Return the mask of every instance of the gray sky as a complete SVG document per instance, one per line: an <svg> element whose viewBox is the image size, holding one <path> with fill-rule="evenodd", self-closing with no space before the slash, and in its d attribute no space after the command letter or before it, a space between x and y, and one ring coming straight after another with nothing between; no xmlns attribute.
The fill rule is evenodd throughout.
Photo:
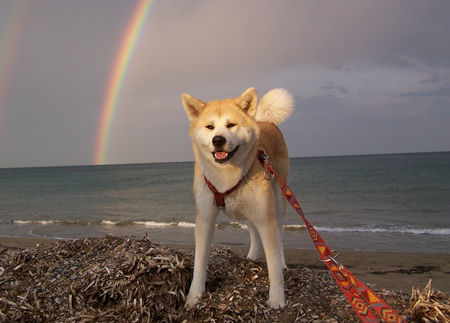
<svg viewBox="0 0 450 323"><path fill-rule="evenodd" d="M285 87L296 97L295 112L282 126L291 156L309 156L436 151L450 151L450 1L381 1L160 1L156 0L144 27L125 79L112 129L107 163L133 163L192 160L191 144L187 132L189 124L181 103L180 94L186 92L200 99L207 100L237 96L250 86L255 86L261 96L273 87ZM14 0L0 0L0 167L12 167L92 164L103 99L118 48L137 1L88 0L23 0L19 6Z"/></svg>

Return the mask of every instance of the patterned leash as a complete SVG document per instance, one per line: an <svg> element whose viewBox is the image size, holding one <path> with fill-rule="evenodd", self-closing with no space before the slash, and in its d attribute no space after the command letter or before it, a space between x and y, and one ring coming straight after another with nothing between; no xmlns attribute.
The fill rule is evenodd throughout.
<svg viewBox="0 0 450 323"><path fill-rule="evenodd" d="M304 221L314 244L321 257L321 261L325 263L349 302L362 322L380 322L380 319L385 322L406 322L401 316L381 299L374 292L358 279L347 269L336 260L336 256L321 237L316 230L305 217L299 203L295 197L292 191L285 182L275 170L268 156L262 150L258 152L258 158L266 169L265 176L267 177L269 172L272 178L276 178L282 192L287 200Z"/></svg>

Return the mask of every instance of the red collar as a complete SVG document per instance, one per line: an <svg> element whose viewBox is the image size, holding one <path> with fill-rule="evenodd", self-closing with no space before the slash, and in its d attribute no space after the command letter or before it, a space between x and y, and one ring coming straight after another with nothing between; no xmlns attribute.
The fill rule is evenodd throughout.
<svg viewBox="0 0 450 323"><path fill-rule="evenodd" d="M243 178L234 186L225 192L222 193L217 190L212 183L208 181L208 179L204 176L205 181L207 185L211 191L214 195L215 201L217 206L220 207L225 207L225 202L224 198L235 190L236 190L243 180L245 178Z"/></svg>
<svg viewBox="0 0 450 323"><path fill-rule="evenodd" d="M245 174L238 183L234 186L225 192L222 193L218 191L212 183L204 176L205 181L207 185L211 191L214 195L215 201L217 206L220 207L225 207L225 202L224 198L230 194L235 190L238 188L238 187L242 182L245 176ZM262 165L264 165L265 159L267 156L263 150L258 150L257 155L258 160L260 161Z"/></svg>

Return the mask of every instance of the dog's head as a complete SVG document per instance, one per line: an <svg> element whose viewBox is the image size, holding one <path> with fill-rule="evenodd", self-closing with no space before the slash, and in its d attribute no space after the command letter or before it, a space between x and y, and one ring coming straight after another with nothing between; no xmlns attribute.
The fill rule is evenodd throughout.
<svg viewBox="0 0 450 323"><path fill-rule="evenodd" d="M187 94L182 94L182 102L189 118L191 124L189 132L194 144L194 147L201 156L212 162L219 164L238 163L247 155L249 151L256 143L259 135L259 129L254 119L256 111L258 97L255 88L250 88L236 98L206 102L199 100Z"/></svg>

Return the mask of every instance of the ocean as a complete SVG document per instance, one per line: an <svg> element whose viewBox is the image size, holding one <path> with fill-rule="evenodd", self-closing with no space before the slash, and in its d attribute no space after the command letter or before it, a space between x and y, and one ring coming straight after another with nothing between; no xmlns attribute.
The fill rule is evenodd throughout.
<svg viewBox="0 0 450 323"><path fill-rule="evenodd" d="M195 203L192 191L193 162L120 165L55 167L23 168L0 169L0 236L33 237L68 239L104 236L108 234L131 237L141 237L148 235L152 242L170 244L194 244ZM292 158L289 183L301 205L306 217L316 228L332 249L438 253L450 253L450 152L426 153L325 157ZM249 245L249 237L245 226L221 214L218 218L214 241L215 245ZM285 222L284 244L286 248L309 249L314 247L300 217L288 206Z"/></svg>

